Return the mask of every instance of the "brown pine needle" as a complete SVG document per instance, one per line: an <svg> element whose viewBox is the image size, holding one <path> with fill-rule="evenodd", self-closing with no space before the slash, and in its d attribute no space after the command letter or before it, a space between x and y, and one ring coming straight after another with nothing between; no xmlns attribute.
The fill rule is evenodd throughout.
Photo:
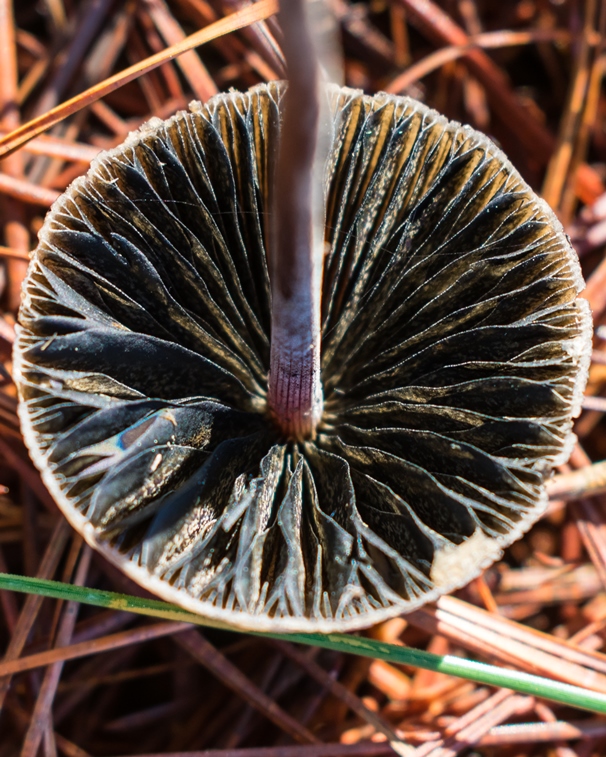
<svg viewBox="0 0 606 757"><path fill-rule="evenodd" d="M30 204L50 207L60 195L58 191L37 185L24 179L12 176L8 174L0 173L0 194L5 195Z"/></svg>
<svg viewBox="0 0 606 757"><path fill-rule="evenodd" d="M606 461L601 461L572 472L556 476L547 483L547 490L550 498L565 501L583 497L587 497L606 492Z"/></svg>
<svg viewBox="0 0 606 757"><path fill-rule="evenodd" d="M34 155L43 155L49 157L57 157L69 161L85 163L90 163L99 152L99 148L83 143L73 142L57 137L42 135L30 141L24 149L28 152ZM4 139L9 134L5 131L0 131L0 139Z"/></svg>
<svg viewBox="0 0 606 757"><path fill-rule="evenodd" d="M122 632L91 640L56 648L30 655L0 662L0 677L10 676L33 669L106 651L113 651L127 645L137 644L143 641L160 638L168 635L173 636L189 629L191 624L168 621L157 623L152 623Z"/></svg>
<svg viewBox="0 0 606 757"><path fill-rule="evenodd" d="M469 44L457 46L446 46L428 55L407 68L386 85L385 91L396 94L404 92L411 85L449 62L459 59L475 48L482 49L495 49L550 42L562 44L570 41L570 34L567 30L559 29L548 30L542 29L534 29L529 31L518 32L510 30L502 30L482 33L469 37Z"/></svg>
<svg viewBox="0 0 606 757"><path fill-rule="evenodd" d="M0 258L9 258L27 261L30 259L29 253L24 252L8 247L0 246Z"/></svg>
<svg viewBox="0 0 606 757"><path fill-rule="evenodd" d="M584 109L586 105L588 88L591 77L591 59L600 40L594 28L597 5L597 0L589 0L585 4L584 27L580 35L579 48L576 56L576 71L571 83L568 104L561 123L557 146L550 160L543 187L542 195L551 207L555 209L559 208L568 174L573 161L574 145L577 140Z"/></svg>

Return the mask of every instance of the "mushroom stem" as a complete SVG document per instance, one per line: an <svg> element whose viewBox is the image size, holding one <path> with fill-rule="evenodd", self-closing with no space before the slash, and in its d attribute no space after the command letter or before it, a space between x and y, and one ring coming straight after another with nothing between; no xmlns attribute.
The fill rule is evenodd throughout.
<svg viewBox="0 0 606 757"><path fill-rule="evenodd" d="M284 103L281 139L274 183L270 233L270 254L272 295L271 350L268 395L268 411L285 437L299 440L313 438L322 414L323 402L320 374L320 317L323 252L323 215L321 141L319 136L321 116L320 69L304 0L281 0L280 16L289 81Z"/></svg>

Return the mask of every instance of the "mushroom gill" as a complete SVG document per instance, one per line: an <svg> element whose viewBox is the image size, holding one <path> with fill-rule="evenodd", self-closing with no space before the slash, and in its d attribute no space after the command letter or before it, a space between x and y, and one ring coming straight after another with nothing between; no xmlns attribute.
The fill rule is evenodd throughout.
<svg viewBox="0 0 606 757"><path fill-rule="evenodd" d="M204 615L249 629L325 631L361 627L419 606L477 575L536 520L545 507L544 479L570 452L588 364L591 324L578 263L557 219L486 136L444 118L413 99L330 87L332 130L325 176L327 252L323 274L321 368L325 408L314 439L298 442L281 437L266 408L270 348L270 290L264 238L271 180L277 153L283 85L271 84L222 95L164 122L154 118L122 146L98 157L88 174L75 182L48 215L25 285L15 357L22 426L33 459L67 518L96 548L147 589Z"/></svg>

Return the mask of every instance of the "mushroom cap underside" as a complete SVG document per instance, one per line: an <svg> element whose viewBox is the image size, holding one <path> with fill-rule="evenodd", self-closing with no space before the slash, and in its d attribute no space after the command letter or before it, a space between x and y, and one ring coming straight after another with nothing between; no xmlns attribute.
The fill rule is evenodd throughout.
<svg viewBox="0 0 606 757"><path fill-rule="evenodd" d="M265 238L272 172L277 154L283 85L271 84L218 96L164 122L155 118L118 148L97 157L87 175L75 181L49 212L25 283L15 357L23 432L34 461L65 515L87 540L138 582L164 598L215 620L254 630L324 631L357 628L412 609L472 579L535 521L545 507L544 478L571 452L572 418L578 414L589 360L591 321L577 259L556 218L485 135L450 121L412 99L330 87L332 127L325 179L327 251L322 289L322 374L324 413L315 440L297 444L280 438L266 414L271 305Z"/></svg>

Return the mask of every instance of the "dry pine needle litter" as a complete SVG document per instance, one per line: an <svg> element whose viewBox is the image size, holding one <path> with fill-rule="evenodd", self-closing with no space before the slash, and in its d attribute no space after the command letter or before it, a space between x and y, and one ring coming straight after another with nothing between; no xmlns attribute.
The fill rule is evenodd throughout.
<svg viewBox="0 0 606 757"><path fill-rule="evenodd" d="M412 609L466 583L494 560L540 516L546 504L544 480L570 454L589 361L591 320L577 258L552 211L529 188L501 152L482 134L453 122L409 98L329 87L331 134L325 173L325 255L322 281L321 344L322 416L313 436L299 440L283 435L267 410L271 304L266 238L271 187L279 140L284 85L274 83L218 96L164 122L154 118L120 147L98 156L87 175L75 181L49 212L25 284L15 356L22 428L33 459L67 519L94 547L144 587L195 612L245 629L324 631L360 628Z"/></svg>

